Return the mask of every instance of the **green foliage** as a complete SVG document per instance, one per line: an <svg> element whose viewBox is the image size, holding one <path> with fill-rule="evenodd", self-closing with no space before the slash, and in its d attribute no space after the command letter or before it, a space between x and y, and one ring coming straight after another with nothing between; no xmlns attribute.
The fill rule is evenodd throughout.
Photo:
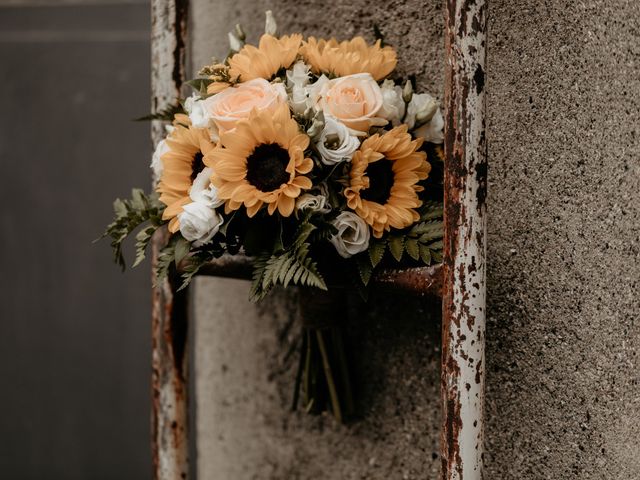
<svg viewBox="0 0 640 480"><path fill-rule="evenodd" d="M327 290L326 284L318 269L317 263L313 260L310 254L310 235L317 230L316 226L309 221L309 215L304 215L290 245L280 247L276 245L271 252L265 252L255 257L254 261L253 282L249 297L254 301L262 299L275 285L280 284L286 287L291 284L319 288L323 290Z"/></svg>
<svg viewBox="0 0 640 480"><path fill-rule="evenodd" d="M154 113L147 115L134 119L134 121L147 121L156 120L167 121L172 122L176 114L186 113L182 105L178 102L175 104L167 107Z"/></svg>
<svg viewBox="0 0 640 480"><path fill-rule="evenodd" d="M354 257L360 279L365 287L369 283L374 269L380 265L386 257L390 263L394 263L399 267L407 265L423 264L428 265L442 261L443 216L443 207L441 202L426 202L420 210L420 220L411 227L401 230L394 230L380 239L372 239L367 252Z"/></svg>
<svg viewBox="0 0 640 480"><path fill-rule="evenodd" d="M210 84L214 82L214 80L207 78L198 78L190 80L185 83L190 86L203 98L208 96L207 88Z"/></svg>
<svg viewBox="0 0 640 480"><path fill-rule="evenodd" d="M133 189L131 199L116 199L113 205L115 218L113 222L109 224L100 239L110 237L115 261L124 271L126 264L122 250L122 242L137 228L144 225L143 229L136 235L136 254L133 266L139 265L144 258L147 247L155 231L167 222L161 219L165 207L159 200L157 194L146 195L141 189Z"/></svg>

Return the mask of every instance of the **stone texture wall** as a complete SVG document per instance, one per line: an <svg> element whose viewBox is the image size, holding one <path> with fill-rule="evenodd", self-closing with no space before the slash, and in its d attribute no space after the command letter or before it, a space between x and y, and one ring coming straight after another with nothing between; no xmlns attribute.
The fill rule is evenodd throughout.
<svg viewBox="0 0 640 480"><path fill-rule="evenodd" d="M488 478L621 479L640 478L640 360L640 296L638 292L640 233L640 3L631 1L491 1L488 72L490 192L489 201L487 403L489 424L486 430Z"/></svg>
<svg viewBox="0 0 640 480"><path fill-rule="evenodd" d="M640 338L638 281L640 145L637 135L640 88L640 3L495 0L491 1L488 78L490 188L487 384L486 479L640 479L640 399L638 377ZM439 374L439 305L391 296L365 307L352 298L348 308L362 418L343 428L329 420L288 412L296 356L289 353L296 340L297 301L293 293L279 293L259 306L248 304L246 282L200 278L195 287L195 338L196 436L199 478L320 479L436 478L438 470ZM194 72L213 55L224 55L227 30L240 21L254 42L263 29L263 11L272 8L282 29L312 35L348 37L360 33L371 39L373 23L378 23L399 52L401 73L416 74L420 87L441 97L443 76L442 10L440 1L250 1L192 0L190 50Z"/></svg>

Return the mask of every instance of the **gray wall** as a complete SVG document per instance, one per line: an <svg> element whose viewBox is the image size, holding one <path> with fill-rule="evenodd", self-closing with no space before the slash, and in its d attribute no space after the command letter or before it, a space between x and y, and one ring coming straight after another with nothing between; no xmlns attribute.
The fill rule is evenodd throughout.
<svg viewBox="0 0 640 480"><path fill-rule="evenodd" d="M487 479L640 479L640 391L638 383L640 335L638 283L640 143L637 136L640 89L640 5L636 2L491 0L488 81L490 186L489 201L489 302L487 394ZM429 314L438 307L391 297L366 308L354 303L350 307L356 370L360 372L360 401L364 417L347 428L287 412L292 363L283 357L295 337L295 328L287 328L295 315L295 297L279 295L258 308L246 303L247 286L242 282L208 279L197 282L195 341L198 463L200 478L435 478L437 465L439 323ZM400 71L417 74L421 88L442 95L442 13L439 1L345 1L325 2L192 0L191 49L194 71L213 54L222 55L225 32L238 20L256 37L262 30L262 10L273 9L284 31L301 30L304 34L371 37L371 24L379 23L401 55Z"/></svg>
<svg viewBox="0 0 640 480"><path fill-rule="evenodd" d="M640 478L640 315L640 260L640 2L552 1L524 2L493 0L491 4L488 80L490 180L489 217L488 399L487 458L489 478L620 479Z"/></svg>
<svg viewBox="0 0 640 480"><path fill-rule="evenodd" d="M0 162L3 182L0 191L0 247L0 382L0 477L17 480L149 479L151 468L149 440L150 370L150 278L148 267L122 275L111 262L108 243L91 245L111 217L111 200L117 195L127 195L131 185L148 185L149 125L129 122L149 110L149 6L144 4L82 5L35 7L22 1L20 6L0 7Z"/></svg>

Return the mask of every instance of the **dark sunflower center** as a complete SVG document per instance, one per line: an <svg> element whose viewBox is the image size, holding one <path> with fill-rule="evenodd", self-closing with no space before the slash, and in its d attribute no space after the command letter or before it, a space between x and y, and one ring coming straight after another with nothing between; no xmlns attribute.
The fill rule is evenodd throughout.
<svg viewBox="0 0 640 480"><path fill-rule="evenodd" d="M261 144L255 148L251 155L247 159L247 181L258 189L264 192L273 191L280 187L283 183L287 183L289 179L289 173L285 170L289 160L289 155L287 151L278 144Z"/></svg>
<svg viewBox="0 0 640 480"><path fill-rule="evenodd" d="M192 161L192 165L191 182L193 182L197 176L205 167L203 160L203 156L202 152L198 151L194 156Z"/></svg>
<svg viewBox="0 0 640 480"><path fill-rule="evenodd" d="M369 165L366 170L366 174L369 179L369 187L359 193L363 199L381 204L385 204L389 198L394 181L394 176L392 168L392 162L386 159L382 159Z"/></svg>

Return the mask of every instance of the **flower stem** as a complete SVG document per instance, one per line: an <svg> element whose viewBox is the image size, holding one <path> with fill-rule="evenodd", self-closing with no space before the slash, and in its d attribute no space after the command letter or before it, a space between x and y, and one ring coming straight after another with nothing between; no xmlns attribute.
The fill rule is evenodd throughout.
<svg viewBox="0 0 640 480"><path fill-rule="evenodd" d="M333 413L336 419L337 420L342 423L343 419L340 403L332 371L331 364L325 343L323 332L324 331L319 329L315 331L322 360L325 374L329 391L330 399Z"/></svg>

